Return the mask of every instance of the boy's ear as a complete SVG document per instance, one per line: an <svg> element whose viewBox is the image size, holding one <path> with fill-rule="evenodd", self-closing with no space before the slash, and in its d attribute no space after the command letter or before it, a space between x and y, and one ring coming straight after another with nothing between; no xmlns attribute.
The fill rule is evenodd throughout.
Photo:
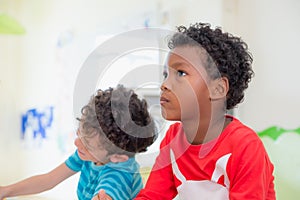
<svg viewBox="0 0 300 200"><path fill-rule="evenodd" d="M213 100L217 100L222 98L226 98L227 92L228 94L229 86L229 82L227 78L226 77L222 77L213 81L213 82L210 95L210 99Z"/></svg>
<svg viewBox="0 0 300 200"><path fill-rule="evenodd" d="M110 161L114 163L123 162L127 161L129 158L127 155L123 154L112 154L114 155L110 155Z"/></svg>

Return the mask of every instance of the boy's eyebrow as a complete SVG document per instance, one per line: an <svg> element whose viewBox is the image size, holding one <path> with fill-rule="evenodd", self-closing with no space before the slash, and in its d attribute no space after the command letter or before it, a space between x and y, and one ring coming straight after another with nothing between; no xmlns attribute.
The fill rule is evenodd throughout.
<svg viewBox="0 0 300 200"><path fill-rule="evenodd" d="M179 62L175 62L170 65L167 66L174 68L181 67L192 67L190 66L194 67L193 66L190 62L181 61L177 61Z"/></svg>

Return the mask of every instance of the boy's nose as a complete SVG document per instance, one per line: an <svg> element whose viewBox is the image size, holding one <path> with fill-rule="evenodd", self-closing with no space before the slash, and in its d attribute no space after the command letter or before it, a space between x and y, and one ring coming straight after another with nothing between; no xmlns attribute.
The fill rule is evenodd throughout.
<svg viewBox="0 0 300 200"><path fill-rule="evenodd" d="M161 86L160 88L162 92L163 91L170 90L170 88L167 82L165 81L164 81Z"/></svg>
<svg viewBox="0 0 300 200"><path fill-rule="evenodd" d="M163 91L167 89L165 85L163 83L160 88L161 90L162 91Z"/></svg>
<svg viewBox="0 0 300 200"><path fill-rule="evenodd" d="M80 145L80 139L78 138L77 137L74 141L74 145L78 148Z"/></svg>

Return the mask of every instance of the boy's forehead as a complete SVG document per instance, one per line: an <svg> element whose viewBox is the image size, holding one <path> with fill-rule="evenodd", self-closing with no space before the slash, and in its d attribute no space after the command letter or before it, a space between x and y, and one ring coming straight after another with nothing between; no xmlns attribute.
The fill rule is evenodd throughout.
<svg viewBox="0 0 300 200"><path fill-rule="evenodd" d="M89 134L82 133L84 134L80 133L79 136L90 146L97 146L105 140L96 132L93 132Z"/></svg>
<svg viewBox="0 0 300 200"><path fill-rule="evenodd" d="M180 60L194 66L203 66L206 64L207 56L204 49L196 46L179 46L181 47L176 47L169 52L168 54L167 61L169 65L173 63L170 62L173 62L177 60L179 61Z"/></svg>
<svg viewBox="0 0 300 200"><path fill-rule="evenodd" d="M84 126L82 122L80 122L77 130L78 134L83 137L88 137L92 138L98 135L101 136L98 133L97 129L96 129L92 127L86 128L88 127L82 127Z"/></svg>

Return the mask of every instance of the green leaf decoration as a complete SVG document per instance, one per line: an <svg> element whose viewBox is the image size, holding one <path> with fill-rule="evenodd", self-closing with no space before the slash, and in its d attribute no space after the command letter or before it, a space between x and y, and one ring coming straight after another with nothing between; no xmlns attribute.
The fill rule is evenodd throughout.
<svg viewBox="0 0 300 200"><path fill-rule="evenodd" d="M299 134L300 134L300 127L296 129L293 131Z"/></svg>
<svg viewBox="0 0 300 200"><path fill-rule="evenodd" d="M10 16L2 13L0 13L0 34L24 34L25 32L25 28L16 20Z"/></svg>
<svg viewBox="0 0 300 200"><path fill-rule="evenodd" d="M266 129L260 132L258 132L259 137L262 137L267 136L273 139L274 140L275 140L281 135L288 132L294 132L298 134L300 134L300 127L296 129L292 130L287 130L280 127L274 126L271 127Z"/></svg>
<svg viewBox="0 0 300 200"><path fill-rule="evenodd" d="M282 128L276 126L272 126L272 127L265 129L264 131L258 132L258 134L260 137L267 136L273 139L274 140L276 140L282 133L286 132L286 130Z"/></svg>

